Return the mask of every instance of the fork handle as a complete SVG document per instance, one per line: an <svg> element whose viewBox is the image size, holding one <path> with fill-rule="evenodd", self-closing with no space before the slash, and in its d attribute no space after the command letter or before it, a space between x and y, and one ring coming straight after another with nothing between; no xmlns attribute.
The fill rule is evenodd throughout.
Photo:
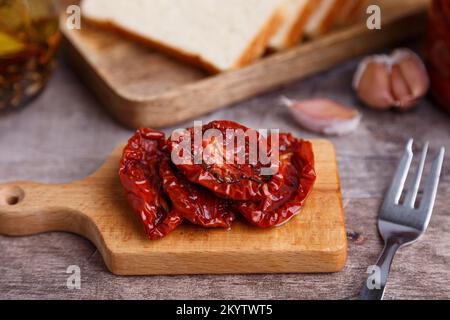
<svg viewBox="0 0 450 320"><path fill-rule="evenodd" d="M367 278L360 296L360 300L383 300L383 298L390 270L393 259L397 251L400 247L400 243L394 239L389 239L386 243L384 248L376 264L375 270L372 270L372 274Z"/></svg>

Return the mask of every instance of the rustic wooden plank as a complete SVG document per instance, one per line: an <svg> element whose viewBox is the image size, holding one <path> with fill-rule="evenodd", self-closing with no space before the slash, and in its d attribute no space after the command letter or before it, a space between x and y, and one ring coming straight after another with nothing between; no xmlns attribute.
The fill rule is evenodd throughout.
<svg viewBox="0 0 450 320"><path fill-rule="evenodd" d="M53 233L21 238L0 236L0 298L136 299L193 298L237 299L241 298L310 299L341 299L357 297L365 276L366 267L374 262L383 245L376 231L376 215L383 193L389 182L404 143L410 137L415 137L420 144L429 139L435 152L440 144L450 150L449 116L437 109L431 101L425 101L415 110L409 113L377 112L361 107L355 98L349 84L357 64L353 61L309 79L296 82L279 90L201 118L205 122L214 119L227 119L240 121L251 127L277 127L307 138L319 137L297 127L288 114L277 102L280 95L299 98L315 96L328 96L350 105L356 105L364 117L360 128L350 136L332 139L337 149L345 208L347 229L361 235L358 241L350 240L348 263L341 273L317 275L248 275L116 277L107 270L100 255L89 241L71 234ZM126 140L133 133L118 125L101 109L94 98L63 64L42 96L23 111L0 117L0 181L5 182L20 179L38 180L42 182L66 182L82 178L96 170L117 144ZM428 232L417 243L400 251L394 262L386 297L390 299L450 299L450 233L448 221L448 209L450 205L450 155L447 155L435 210ZM81 266L82 290L68 290L66 287L68 265Z"/></svg>

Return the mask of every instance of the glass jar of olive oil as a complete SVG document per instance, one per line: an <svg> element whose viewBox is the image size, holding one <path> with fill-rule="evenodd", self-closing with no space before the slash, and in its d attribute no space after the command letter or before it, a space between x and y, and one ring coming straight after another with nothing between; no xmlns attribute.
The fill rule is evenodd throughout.
<svg viewBox="0 0 450 320"><path fill-rule="evenodd" d="M61 39L59 31L57 10L53 0L0 0L0 111L7 109L18 108L26 104L39 94L45 86L56 64L55 58Z"/></svg>

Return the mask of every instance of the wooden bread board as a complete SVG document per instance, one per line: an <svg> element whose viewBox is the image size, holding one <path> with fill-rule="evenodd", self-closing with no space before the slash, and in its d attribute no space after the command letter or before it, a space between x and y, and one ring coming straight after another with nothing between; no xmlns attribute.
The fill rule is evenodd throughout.
<svg viewBox="0 0 450 320"><path fill-rule="evenodd" d="M0 186L0 235L22 236L51 231L64 231L76 233L91 240L101 253L108 269L116 275L193 274L256 273L338 272L343 268L347 257L347 241L334 146L329 141L319 140L313 142L316 161L317 180L315 187L302 212L282 227L267 229L259 229L239 220L234 223L231 231L201 228L185 223L165 238L155 241L148 240L138 219L126 200L118 176L118 167L123 147L118 147L102 167L91 176L80 181L62 185L47 185L30 182L14 182Z"/></svg>
<svg viewBox="0 0 450 320"><path fill-rule="evenodd" d="M383 0L382 30L368 30L365 20L343 30L334 32L322 38L302 44L290 50L269 55L242 69L213 76L209 75L197 68L184 64L114 33L98 29L83 22L81 30L67 30L64 15L61 19L61 28L66 40L65 47L68 56L75 69L100 100L119 122L131 128L144 127L158 128L175 124L201 115L246 99L289 82L327 69L350 58L369 53L394 44L409 37L416 36L425 30L426 12L430 0Z"/></svg>

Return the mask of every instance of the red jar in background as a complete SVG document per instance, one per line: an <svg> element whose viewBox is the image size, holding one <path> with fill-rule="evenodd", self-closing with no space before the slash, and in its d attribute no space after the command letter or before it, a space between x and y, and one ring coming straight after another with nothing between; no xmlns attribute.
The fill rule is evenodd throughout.
<svg viewBox="0 0 450 320"><path fill-rule="evenodd" d="M430 11L428 27L425 45L425 51L427 59L429 72L431 78L433 94L439 104L449 112L450 112L450 0L433 0Z"/></svg>

